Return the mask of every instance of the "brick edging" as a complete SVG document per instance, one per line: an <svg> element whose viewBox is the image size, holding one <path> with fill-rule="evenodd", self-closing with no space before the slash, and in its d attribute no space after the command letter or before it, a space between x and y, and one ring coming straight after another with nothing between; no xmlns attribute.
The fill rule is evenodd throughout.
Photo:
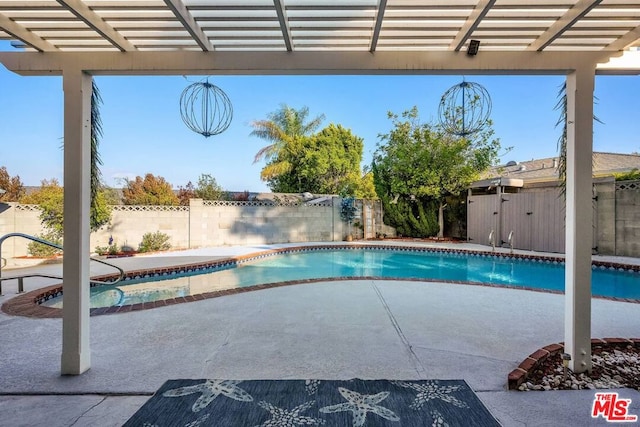
<svg viewBox="0 0 640 427"><path fill-rule="evenodd" d="M520 363L518 367L509 373L507 378L508 390L517 390L520 385L527 381L530 375L536 371L549 357L557 355L564 352L564 343L551 344L541 348L528 356L525 360ZM631 345L640 349L640 338L632 338L628 339L622 338L604 338L600 339L591 339L592 352L595 347L625 347Z"/></svg>

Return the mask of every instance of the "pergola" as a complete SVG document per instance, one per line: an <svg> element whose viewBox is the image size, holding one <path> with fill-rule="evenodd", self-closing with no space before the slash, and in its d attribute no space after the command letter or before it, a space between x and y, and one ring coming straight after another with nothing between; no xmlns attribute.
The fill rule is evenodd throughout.
<svg viewBox="0 0 640 427"><path fill-rule="evenodd" d="M18 40L26 46L23 52L0 52L0 62L12 71L22 75L62 75L64 94L64 286L62 374L78 375L90 368L89 321L89 284L90 104L92 75L271 74L552 74L567 76L568 126L566 205L566 262L565 349L571 356L571 367L576 373L591 369L591 174L594 80L597 73L640 74L640 0L151 0L0 0L0 39ZM480 41L479 51L475 56L466 51L471 40Z"/></svg>

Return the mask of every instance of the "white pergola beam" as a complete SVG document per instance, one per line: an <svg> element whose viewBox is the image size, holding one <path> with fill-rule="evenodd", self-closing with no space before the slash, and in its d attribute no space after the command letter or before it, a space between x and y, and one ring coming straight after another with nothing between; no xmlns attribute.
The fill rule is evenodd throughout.
<svg viewBox="0 0 640 427"><path fill-rule="evenodd" d="M370 47L369 51L372 52L376 50L378 42L381 29L383 22L387 4L387 0L379 0L376 13L376 20L372 35Z"/></svg>
<svg viewBox="0 0 640 427"><path fill-rule="evenodd" d="M537 39L527 48L528 50L539 51L543 50L559 37L579 20L600 3L603 0L579 0L573 7L566 12L564 16L555 22Z"/></svg>
<svg viewBox="0 0 640 427"><path fill-rule="evenodd" d="M164 0L165 3L193 38L203 51L213 51L214 48L209 39L200 26L195 20L193 16L181 0Z"/></svg>
<svg viewBox="0 0 640 427"><path fill-rule="evenodd" d="M4 15L0 13L0 29L10 34L28 45L41 52L54 52L59 50L59 49L47 41L38 36L21 25L15 22Z"/></svg>
<svg viewBox="0 0 640 427"><path fill-rule="evenodd" d="M450 48L458 52L470 37L494 4L496 0L480 0L458 33L456 37L450 45Z"/></svg>
<svg viewBox="0 0 640 427"><path fill-rule="evenodd" d="M591 266L593 224L592 187L593 117L593 100L595 80L595 67L581 67L568 75L566 88L567 102L566 197L565 301L565 352L571 356L570 369L577 373L591 371L592 366L591 355Z"/></svg>
<svg viewBox="0 0 640 427"><path fill-rule="evenodd" d="M292 40L291 31L289 27L288 20L285 7L281 0L273 0L274 4L277 14L279 22L286 48L289 52L293 51L293 45Z"/></svg>
<svg viewBox="0 0 640 427"><path fill-rule="evenodd" d="M0 61L10 70L22 75L60 75L66 67L78 67L93 75L172 75L195 74L246 75L284 75L385 74L389 75L404 74L489 74L496 75L549 74L564 75L578 67L604 62L610 57L611 52L483 52L472 58L461 52L369 52L316 52L310 51L282 52L193 52L185 51L163 52L139 52L74 52L44 53L0 52Z"/></svg>
<svg viewBox="0 0 640 427"><path fill-rule="evenodd" d="M57 0L57 2L67 9L77 17L121 51L135 51L136 47L125 38L85 4L80 0Z"/></svg>
<svg viewBox="0 0 640 427"><path fill-rule="evenodd" d="M621 55L613 57L607 62L599 64L595 74L602 75L640 75L640 50L627 50Z"/></svg>

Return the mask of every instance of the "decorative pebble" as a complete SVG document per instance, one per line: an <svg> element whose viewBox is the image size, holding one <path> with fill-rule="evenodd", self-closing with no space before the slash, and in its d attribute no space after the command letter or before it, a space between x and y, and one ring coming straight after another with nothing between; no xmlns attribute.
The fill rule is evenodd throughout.
<svg viewBox="0 0 640 427"><path fill-rule="evenodd" d="M598 378L592 378L586 373L575 374L568 370L566 381L563 375L565 369L561 366L547 365L536 370L535 375L519 387L520 390L547 390L570 389L576 390L585 389L602 389L632 387L640 390L640 363L640 350L631 345L621 349L603 349L592 354L592 363L594 370L600 374Z"/></svg>

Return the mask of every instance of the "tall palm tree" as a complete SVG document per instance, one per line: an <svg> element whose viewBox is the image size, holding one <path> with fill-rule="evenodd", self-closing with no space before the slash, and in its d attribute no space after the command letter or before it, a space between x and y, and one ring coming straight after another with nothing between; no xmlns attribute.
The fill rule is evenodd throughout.
<svg viewBox="0 0 640 427"><path fill-rule="evenodd" d="M255 129L249 134L267 140L270 144L260 149L254 159L254 163L264 159L268 162L261 172L261 180L267 180L275 178L290 171L292 166L287 159L287 150L292 150L297 139L311 135L321 124L325 118L324 113L307 122L309 111L307 106L297 110L283 103L278 110L269 114L267 120L256 120L250 124Z"/></svg>

